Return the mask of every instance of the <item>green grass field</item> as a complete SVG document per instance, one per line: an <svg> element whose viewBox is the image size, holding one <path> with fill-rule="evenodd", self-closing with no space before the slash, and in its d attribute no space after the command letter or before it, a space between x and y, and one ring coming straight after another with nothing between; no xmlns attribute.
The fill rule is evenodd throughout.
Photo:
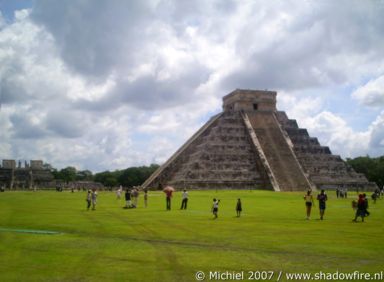
<svg viewBox="0 0 384 282"><path fill-rule="evenodd" d="M0 281L196 281L195 276L196 271L240 271L311 272L377 272L382 271L384 263L384 200L380 198L375 205L370 201L370 214L365 223L352 223L353 213L351 202L355 194L350 193L349 199L336 199L334 193L330 193L324 221L320 221L317 204L313 209L311 221L305 220L304 193L279 193L263 191L190 191L188 210L180 211L181 193L177 191L172 199L172 211L165 211L165 198L162 192L149 192L149 207L144 209L142 193L139 198L139 208L123 210L124 199L117 200L114 192L99 192L97 210L86 211L85 192L10 192L0 193ZM218 219L213 221L211 211L212 197L221 199ZM57 231L61 233L54 235L16 232L16 229ZM243 204L243 212L241 218L236 218L235 203L240 196ZM285 281L284 274L280 281Z"/></svg>

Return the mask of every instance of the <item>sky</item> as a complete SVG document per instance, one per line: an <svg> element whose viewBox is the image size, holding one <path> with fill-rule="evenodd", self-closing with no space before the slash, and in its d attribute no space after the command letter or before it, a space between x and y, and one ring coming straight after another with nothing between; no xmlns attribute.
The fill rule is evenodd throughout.
<svg viewBox="0 0 384 282"><path fill-rule="evenodd" d="M335 1L199 0L75 0L71 1L51 0L0 0L0 159L32 160L40 159L58 169L73 165L79 170L87 169L96 172L164 162L194 133L212 116L222 111L222 97L236 89L277 90L278 109L284 111L312 136L318 138L322 145L329 146L332 152L346 159L368 155L372 157L384 155L384 1Z"/></svg>

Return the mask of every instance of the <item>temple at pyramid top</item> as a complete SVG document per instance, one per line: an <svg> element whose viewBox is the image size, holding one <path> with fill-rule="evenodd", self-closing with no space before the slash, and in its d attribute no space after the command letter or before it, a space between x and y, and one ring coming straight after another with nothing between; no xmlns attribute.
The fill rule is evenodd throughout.
<svg viewBox="0 0 384 282"><path fill-rule="evenodd" d="M178 189L267 189L277 191L291 191L328 188L371 190L376 188L376 184L368 182L364 175L357 173L350 167L337 155L333 155L328 147L322 146L316 138L309 136L307 130L299 127L296 121L288 118L285 112L276 110L276 92L270 91L237 89L223 97L223 112L214 116L204 125L156 171L143 183L143 188L157 189L166 185L171 185Z"/></svg>
<svg viewBox="0 0 384 282"><path fill-rule="evenodd" d="M264 111L276 111L276 97L277 93L273 91L249 90L245 90L237 89L223 97L223 111L253 111L257 110Z"/></svg>

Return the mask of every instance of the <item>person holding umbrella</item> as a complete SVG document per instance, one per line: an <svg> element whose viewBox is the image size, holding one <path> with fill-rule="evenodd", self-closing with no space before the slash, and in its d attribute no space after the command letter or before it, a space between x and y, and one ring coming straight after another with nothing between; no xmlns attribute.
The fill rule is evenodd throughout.
<svg viewBox="0 0 384 282"><path fill-rule="evenodd" d="M163 191L166 195L166 210L171 210L171 203L172 193L174 192L174 188L170 186L166 186L163 190Z"/></svg>

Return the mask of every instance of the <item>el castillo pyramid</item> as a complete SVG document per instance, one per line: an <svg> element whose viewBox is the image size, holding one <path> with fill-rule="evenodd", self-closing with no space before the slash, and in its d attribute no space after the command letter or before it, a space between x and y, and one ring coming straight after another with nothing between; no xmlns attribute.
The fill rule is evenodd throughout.
<svg viewBox="0 0 384 282"><path fill-rule="evenodd" d="M276 110L276 91L246 90L238 89L223 97L223 111L212 118L201 128L155 172L143 183L143 188L156 189L165 185L170 185L178 189L266 189L278 191L289 191L337 188L349 189L370 190L375 188L375 184L368 182L364 175L357 173L342 160L340 156L333 155L328 147L321 146L317 138L310 137L306 129L299 128L297 122L288 118L285 112Z"/></svg>

